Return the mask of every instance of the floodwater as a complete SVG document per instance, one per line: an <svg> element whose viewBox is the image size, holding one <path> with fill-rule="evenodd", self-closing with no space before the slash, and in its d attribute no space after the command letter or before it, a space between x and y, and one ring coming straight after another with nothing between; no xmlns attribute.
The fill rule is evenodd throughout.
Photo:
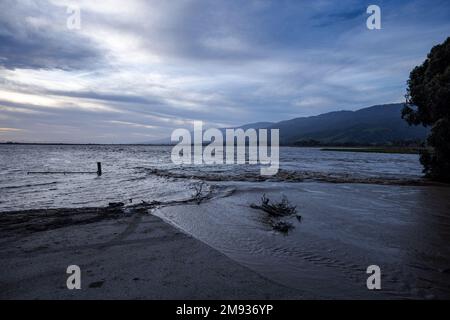
<svg viewBox="0 0 450 320"><path fill-rule="evenodd" d="M0 145L0 212L25 209L96 206L107 205L109 201L142 200L174 200L189 197L192 193L192 183L195 178L210 174L239 179L240 173L251 173L258 175L260 171L258 165L174 165L171 161L171 147L165 146L85 145ZM306 171L337 175L349 175L357 177L377 177L407 179L421 177L421 168L417 155L405 154L388 154L329 152L314 148L297 148L281 147L280 152L280 168L291 172ZM100 178L93 174L31 174L26 172L39 171L78 171L95 172L97 161L102 162L103 174ZM192 179L172 179L151 174L149 168L154 168L183 173L187 177Z"/></svg>
<svg viewBox="0 0 450 320"><path fill-rule="evenodd" d="M423 299L450 298L450 188L443 186L411 186L344 183L268 181L258 182L242 179L242 173L258 174L259 166L245 165L182 166L172 164L170 157L171 148L162 146L58 146L0 145L0 211L40 208L103 206L112 201L157 201L188 199L195 191L195 184L209 175L222 176L227 179L206 182L213 191L213 198L201 204L166 207L156 211L157 215L244 265L275 282L299 289L309 298L408 298ZM324 151L314 148L297 148L281 147L280 152L280 169L290 172L314 172L327 175L385 179L421 179L421 167L417 155L361 153ZM274 231L266 221L264 212L250 208L250 203L258 203L263 193L273 200L278 200L284 195L295 205L302 218L301 222L294 217L285 218L296 227L286 235ZM366 286L366 270L369 265L377 265L381 268L382 291L369 291ZM103 163L103 174L100 178L93 174L69 174L27 175L27 171L96 171L96 161ZM183 174L179 176L157 175L150 169L158 169Z"/></svg>
<svg viewBox="0 0 450 320"><path fill-rule="evenodd" d="M359 184L295 183L266 182L262 183L236 182L226 182L227 187L236 189L233 196L215 199L200 205L166 207L154 213L260 274L279 283L305 292L305 298L348 299L450 299L450 188ZM259 202L263 193L271 200L280 200L284 194L297 208L297 213L302 217L300 223L295 216L283 219L293 224L295 228L286 235L275 231L266 222L267 213L250 208L250 204ZM366 272L370 265L378 265L381 270L381 291L367 290L366 281L369 276Z"/></svg>

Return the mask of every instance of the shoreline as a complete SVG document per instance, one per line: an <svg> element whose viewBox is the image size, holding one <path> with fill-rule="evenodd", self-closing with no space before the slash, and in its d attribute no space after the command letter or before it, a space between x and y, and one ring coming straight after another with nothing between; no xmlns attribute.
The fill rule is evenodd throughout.
<svg viewBox="0 0 450 320"><path fill-rule="evenodd" d="M246 181L230 182L211 183L202 196L167 202L154 201L125 206L24 210L0 214L0 262L8 272L0 275L0 298L5 299L288 299L431 299L448 298L450 292L442 286L450 281L448 274L449 260L438 253L432 258L433 264L427 262L432 249L448 242L448 216L444 214L450 190L446 188L413 186L386 186L363 184L337 184L317 182L293 183L278 182L256 183ZM300 222L294 216L286 218L295 228L287 234L276 233L265 221L263 212L250 206L258 202L264 194L276 201L284 195L297 207L302 218ZM384 292L368 292L365 287L366 267L376 262L382 266ZM82 290L69 290L65 287L67 278L66 267L73 264L79 265L82 273ZM415 267L427 263L426 269ZM418 277L425 280L416 283Z"/></svg>
<svg viewBox="0 0 450 320"><path fill-rule="evenodd" d="M314 182L338 184L356 184L406 186L429 186L450 187L450 184L429 180L425 178L405 178L376 176L372 177L363 177L341 173L330 173L307 171L292 171L279 169L278 173L272 176L264 176L257 173L248 173L228 175L204 172L199 172L195 175L191 172L179 172L171 170L152 168L140 168L147 171L151 175L165 178L184 179L196 179L209 182L288 182L292 183L305 182Z"/></svg>
<svg viewBox="0 0 450 320"><path fill-rule="evenodd" d="M0 277L0 299L207 299L302 299L302 292L274 283L232 260L216 250L153 215L147 209L128 214L121 212L117 209L99 208L33 210L0 215L0 262L5 270ZM76 264L81 268L81 290L67 290L66 285L66 267Z"/></svg>
<svg viewBox="0 0 450 320"><path fill-rule="evenodd" d="M379 153L412 154L420 154L426 148L414 147L396 147L390 146L368 147L363 146L359 147L358 146L354 147L342 147L336 146L338 147L325 147L321 148L321 151L347 152L352 152L375 153Z"/></svg>
<svg viewBox="0 0 450 320"><path fill-rule="evenodd" d="M444 247L450 238L448 227L450 217L445 214L449 204L450 188L411 186L387 186L360 184L293 183L273 182L263 184L247 182L219 183L237 189L229 197L215 197L198 205L190 204L157 208L154 214L222 252L235 261L276 282L291 288L304 291L306 299L418 299L448 299L450 295L449 258L448 249ZM285 196L296 208L301 220L295 215L277 218L294 226L286 233L275 230L267 219L267 213L252 206L261 202L262 195L277 202ZM374 264L379 265L383 274L382 291L372 291L366 289L367 267ZM434 248L443 248L438 253Z"/></svg>

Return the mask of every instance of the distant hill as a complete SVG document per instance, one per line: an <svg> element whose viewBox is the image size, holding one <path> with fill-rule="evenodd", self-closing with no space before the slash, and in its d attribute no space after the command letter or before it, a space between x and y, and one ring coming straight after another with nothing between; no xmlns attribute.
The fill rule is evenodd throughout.
<svg viewBox="0 0 450 320"><path fill-rule="evenodd" d="M348 144L363 145L385 145L403 143L401 142L424 140L428 133L428 129L421 126L409 126L401 117L401 110L404 104L388 104L384 105L378 105L354 111L340 111L327 113L316 116L296 118L291 120L282 121L268 126L267 128L276 128L280 129L280 143L292 145L307 145L315 142L328 145L344 145Z"/></svg>
<svg viewBox="0 0 450 320"><path fill-rule="evenodd" d="M256 129L267 128L272 126L276 123L270 122L256 122L258 123L253 123L244 125L239 127L240 128L241 128L244 130L246 130L250 128Z"/></svg>
<svg viewBox="0 0 450 320"><path fill-rule="evenodd" d="M249 128L262 129L260 128L274 129L276 128L280 130L280 144L287 145L298 145L302 146L323 145L394 145L412 143L425 140L429 130L421 126L409 126L401 117L402 103L394 104L377 105L355 111L341 111L331 112L315 116L305 117L301 117L274 123L272 122L261 122L243 125L239 127L245 130ZM159 143L170 143L170 138L157 142Z"/></svg>

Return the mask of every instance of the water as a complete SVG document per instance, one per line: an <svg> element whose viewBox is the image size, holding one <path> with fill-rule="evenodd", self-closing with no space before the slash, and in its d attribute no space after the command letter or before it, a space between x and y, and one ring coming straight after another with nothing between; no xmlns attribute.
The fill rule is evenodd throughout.
<svg viewBox="0 0 450 320"><path fill-rule="evenodd" d="M271 280L304 291L307 297L336 298L450 298L450 188L431 186L407 186L346 183L336 184L310 181L298 183L278 181L253 182L242 178L247 173L258 174L260 167L251 165L177 166L170 161L171 148L162 146L56 146L0 145L0 211L43 208L103 206L112 201L128 201L177 200L191 198L198 179L210 175L228 178L233 181L206 182L215 189L212 200L199 205L188 205L162 208L154 213L239 262ZM335 152L311 148L295 148L281 147L280 152L280 168L292 172L304 171L353 177L391 179L420 179L422 169L417 155ZM273 200L285 195L296 205L303 218L301 224L295 217L287 218L296 226L287 236L274 232L264 219L264 213L249 207L251 203L257 203L264 192ZM367 291L365 269L372 264L380 265L382 272L382 292ZM103 163L103 174L100 178L94 174L76 175L27 175L27 171L96 171L96 161ZM154 168L173 173L181 173L181 178L155 174L150 169ZM226 190L234 190L233 196L225 197Z"/></svg>
<svg viewBox="0 0 450 320"><path fill-rule="evenodd" d="M147 167L164 167L170 160L170 153L168 147L112 146L71 146L1 145L0 150L0 162L1 166L0 181L0 211L6 211L24 209L70 207L103 206L112 201L145 200L153 200L158 199L165 200L178 199L188 196L189 182L181 181L169 181L165 179L148 175L142 168ZM71 174L27 175L27 171L96 171L96 161L102 162L103 174L100 178L95 174Z"/></svg>
<svg viewBox="0 0 450 320"><path fill-rule="evenodd" d="M228 186L238 189L233 196L214 200L199 206L167 207L155 212L159 216L260 274L279 283L305 292L307 298L376 299L396 298L407 299L450 299L450 291L450 188L430 187L388 186L364 184L294 183L267 182L263 183L227 182ZM295 205L303 220L299 223L295 217L287 218L295 227L287 236L274 231L265 221L265 212L249 208L251 203L259 203L262 193L274 201L285 195ZM368 291L366 285L367 276L366 270L369 265L378 265L381 269L382 291Z"/></svg>
<svg viewBox="0 0 450 320"><path fill-rule="evenodd" d="M126 201L130 199L140 201L184 199L192 194L192 181L166 178L149 174L148 168L157 168L183 173L190 178L212 173L228 177L247 172L258 174L260 167L253 165L242 165L176 166L170 160L171 146L76 146L0 145L0 211L6 211L39 208L102 206L112 201ZM419 178L422 174L417 155L331 152L313 148L296 148L282 147L280 151L280 168L291 171L309 171L367 177ZM27 175L27 171L96 171L96 161L102 162L103 176L80 174L62 175L58 174L44 175Z"/></svg>

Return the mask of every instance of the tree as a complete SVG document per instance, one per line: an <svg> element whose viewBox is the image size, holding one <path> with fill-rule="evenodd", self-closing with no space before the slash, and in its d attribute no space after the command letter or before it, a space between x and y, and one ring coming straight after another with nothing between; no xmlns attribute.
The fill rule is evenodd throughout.
<svg viewBox="0 0 450 320"><path fill-rule="evenodd" d="M423 171L427 177L437 181L450 182L450 37L441 44L437 45L432 48L423 64L414 68L410 74L406 97L406 104L402 111L402 118L406 120L410 125L416 125L431 126L431 131L426 141L427 148L421 152L420 161L424 167Z"/></svg>

